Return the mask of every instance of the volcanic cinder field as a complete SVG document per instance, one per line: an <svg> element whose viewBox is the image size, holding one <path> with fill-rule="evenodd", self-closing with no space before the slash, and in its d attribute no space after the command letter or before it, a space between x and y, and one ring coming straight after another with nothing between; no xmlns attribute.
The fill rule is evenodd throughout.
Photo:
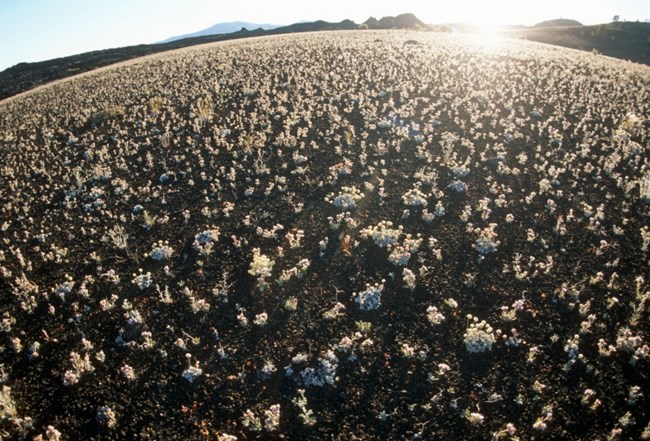
<svg viewBox="0 0 650 441"><path fill-rule="evenodd" d="M393 31L356 31L302 34L225 42L156 55L73 78L0 102L0 439L294 440L650 440L649 250L650 246L650 68L597 55L528 42L477 36Z"/></svg>

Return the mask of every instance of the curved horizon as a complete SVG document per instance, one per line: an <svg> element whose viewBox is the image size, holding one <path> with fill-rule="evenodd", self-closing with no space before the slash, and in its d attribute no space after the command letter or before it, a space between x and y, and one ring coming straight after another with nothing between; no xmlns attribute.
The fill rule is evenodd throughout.
<svg viewBox="0 0 650 441"><path fill-rule="evenodd" d="M159 42L175 36L194 33L220 23L239 21L254 23L267 23L280 26L320 20L337 22L348 19L361 24L370 17L396 16L405 13L413 13L426 24L469 23L485 25L523 25L530 26L543 21L562 18L573 19L585 25L608 23L616 16L628 21L645 21L650 19L650 5L641 0L605 1L595 3L584 0L569 2L550 0L541 8L531 1L502 0L488 3L476 0L458 0L440 7L423 4L419 1L409 0L396 4L388 0L351 2L332 0L324 4L309 4L292 0L280 0L273 2L261 0L234 1L189 0L181 4L171 1L142 0L137 2L118 0L108 3L63 0L55 3L45 0L35 0L28 2L0 2L0 71L22 62L38 62L98 50Z"/></svg>

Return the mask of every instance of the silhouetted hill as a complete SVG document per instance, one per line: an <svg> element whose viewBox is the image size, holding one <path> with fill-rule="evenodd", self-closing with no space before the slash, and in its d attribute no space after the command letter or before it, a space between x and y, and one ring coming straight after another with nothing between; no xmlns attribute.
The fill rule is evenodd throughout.
<svg viewBox="0 0 650 441"><path fill-rule="evenodd" d="M188 38L198 37L212 35L232 33L242 30L244 28L249 30L261 28L267 30L282 27L278 25L268 24L261 24L239 21L233 21L235 22L219 23L208 28L192 33L172 37L162 41L159 43L166 43L183 39Z"/></svg>
<svg viewBox="0 0 650 441"><path fill-rule="evenodd" d="M357 24L350 20L344 20L338 23L333 23L319 20L315 22L298 23L268 31L272 34L277 33L312 32L317 31L340 30L353 30L358 28Z"/></svg>
<svg viewBox="0 0 650 441"><path fill-rule="evenodd" d="M565 19L561 18L559 19L549 20L538 23L533 26L536 27L547 27L568 26L584 26L580 22L570 19Z"/></svg>
<svg viewBox="0 0 650 441"><path fill-rule="evenodd" d="M428 29L430 26L421 21L413 14L408 13L406 14L402 14L395 17L390 16L384 17L378 20L373 17L371 17L362 24L366 25L370 29Z"/></svg>
<svg viewBox="0 0 650 441"><path fill-rule="evenodd" d="M650 65L650 23L632 22L611 22L613 23L589 26L549 26L515 29L507 30L504 34L513 37L587 51L594 51L604 55Z"/></svg>

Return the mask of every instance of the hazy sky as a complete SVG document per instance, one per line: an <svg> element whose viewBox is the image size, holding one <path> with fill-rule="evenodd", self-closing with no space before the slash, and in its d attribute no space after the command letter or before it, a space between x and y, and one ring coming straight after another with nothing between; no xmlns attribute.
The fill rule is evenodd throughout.
<svg viewBox="0 0 650 441"><path fill-rule="evenodd" d="M643 21L650 18L650 0L395 0L356 1L352 0L59 0L0 0L0 71L22 61L39 61L93 50L160 41L172 36L194 32L222 22L245 21L256 23L286 24L320 19L339 22L347 17L360 24L370 16L379 17L411 12L423 21L432 24L464 21L471 22L531 25L540 21L557 18L571 18L586 24L608 23L615 14L623 19Z"/></svg>

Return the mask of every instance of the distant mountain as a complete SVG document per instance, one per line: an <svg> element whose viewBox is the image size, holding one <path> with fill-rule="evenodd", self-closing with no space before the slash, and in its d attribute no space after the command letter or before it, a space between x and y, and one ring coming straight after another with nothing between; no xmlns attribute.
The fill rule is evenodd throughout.
<svg viewBox="0 0 650 441"><path fill-rule="evenodd" d="M328 31L326 30L353 30L358 29L358 25L354 22L348 19L336 23L320 20L313 22L301 22L267 31L267 33L272 34L294 33L299 32Z"/></svg>
<svg viewBox="0 0 650 441"><path fill-rule="evenodd" d="M406 13L407 14L402 14L395 17L390 16L384 17L378 20L373 17L371 17L363 23L369 29L420 29L424 30L430 27L426 24L418 19L414 14Z"/></svg>
<svg viewBox="0 0 650 441"><path fill-rule="evenodd" d="M166 43L183 39L212 35L233 33L241 30L245 28L246 30L261 29L267 30L280 27L280 25L266 24L257 24L248 22L234 21L235 22L219 23L210 27L191 34L186 34L169 38L158 43Z"/></svg>
<svg viewBox="0 0 650 441"><path fill-rule="evenodd" d="M538 23L533 26L536 27L545 27L576 26L584 26L580 22L570 19L565 19L561 18L559 19L549 20Z"/></svg>

